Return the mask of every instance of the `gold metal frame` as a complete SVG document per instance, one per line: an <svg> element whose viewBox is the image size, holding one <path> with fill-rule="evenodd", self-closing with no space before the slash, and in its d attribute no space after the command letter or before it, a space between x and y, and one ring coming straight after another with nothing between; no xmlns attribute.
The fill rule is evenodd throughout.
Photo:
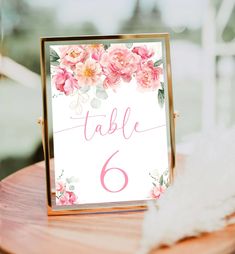
<svg viewBox="0 0 235 254"><path fill-rule="evenodd" d="M58 215L77 214L98 213L132 211L137 211L146 209L146 201L126 202L103 204L98 204L87 206L87 208L72 208L58 208L54 209L52 197L53 195L51 188L51 176L50 155L49 145L48 116L48 112L46 72L46 43L53 42L68 42L86 40L98 41L101 40L116 40L121 42L129 40L136 41L143 39L154 41L155 40L163 40L165 47L165 61L166 65L165 69L167 81L168 96L166 101L168 102L168 125L170 149L169 157L170 177L170 183L173 182L175 162L175 123L174 119L178 116L174 111L173 102L172 79L170 59L170 53L169 34L165 33L159 34L126 34L118 35L96 36L63 37L53 37L41 38L40 49L41 76L42 84L43 106L43 117L38 122L42 127L42 140L44 151L46 174L47 199L48 209L48 215Z"/></svg>

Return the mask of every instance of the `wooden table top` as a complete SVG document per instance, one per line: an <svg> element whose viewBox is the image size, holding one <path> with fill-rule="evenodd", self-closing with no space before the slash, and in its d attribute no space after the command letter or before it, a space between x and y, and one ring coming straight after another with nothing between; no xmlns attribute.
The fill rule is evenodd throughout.
<svg viewBox="0 0 235 254"><path fill-rule="evenodd" d="M141 231L143 216L143 212L134 213L134 212L115 214L83 215L47 216L46 200L45 177L44 163L41 162L23 169L8 177L1 182L1 192L0 199L1 209L0 252L7 253L21 253L25 254L30 253L54 253L58 254L63 253L96 254L130 254L134 253L138 250L141 237ZM151 252L159 254L204 254L235 253L235 224L223 230L197 238L193 238L182 241L170 248L164 248Z"/></svg>

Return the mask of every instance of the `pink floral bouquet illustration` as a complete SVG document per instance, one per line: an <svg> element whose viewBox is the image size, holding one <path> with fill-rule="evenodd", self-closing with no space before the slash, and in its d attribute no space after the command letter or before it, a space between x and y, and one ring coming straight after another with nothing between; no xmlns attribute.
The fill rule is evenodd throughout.
<svg viewBox="0 0 235 254"><path fill-rule="evenodd" d="M56 187L56 204L59 205L73 205L78 203L78 198L75 193L74 191L76 187L75 187L78 180L74 177L63 179L64 170L62 170L62 172L60 176L57 179L55 183Z"/></svg>
<svg viewBox="0 0 235 254"><path fill-rule="evenodd" d="M146 44L142 44L139 47L129 43L127 44L113 44L109 45L101 44L73 45L63 46L59 46L56 52L51 46L50 51L51 72L52 76L52 83L58 92L67 96L72 96L76 95L76 99L72 102L71 107L75 109L79 115L82 109L81 104L88 101L88 96L87 94L90 89L94 89L94 98L89 102L93 108L99 108L102 100L108 99L108 88L117 91L118 87L124 82L128 85L132 79L136 79L135 85L140 92L151 91L158 91L158 101L161 108L164 104L164 83L161 82L163 73L162 63L162 59L156 59L154 50Z"/></svg>
<svg viewBox="0 0 235 254"><path fill-rule="evenodd" d="M149 175L151 178L152 184L152 188L150 192L150 197L154 199L156 199L160 198L160 197L169 186L169 171L167 170L165 171L161 174L159 174L157 170L153 170L153 171L149 173Z"/></svg>

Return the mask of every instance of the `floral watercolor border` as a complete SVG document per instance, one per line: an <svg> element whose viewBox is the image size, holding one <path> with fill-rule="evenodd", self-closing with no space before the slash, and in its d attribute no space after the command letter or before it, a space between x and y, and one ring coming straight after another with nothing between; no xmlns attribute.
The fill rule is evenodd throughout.
<svg viewBox="0 0 235 254"><path fill-rule="evenodd" d="M130 43L125 44L113 44L109 45L101 44L75 45L59 46L57 52L50 46L50 59L51 65L52 83L59 93L52 96L55 97L62 94L68 96L77 96L76 100L72 102L71 106L77 114L81 114L81 103L87 102L89 98L88 93L91 88L95 88L95 93L93 99L89 102L93 108L99 108L102 100L108 99L108 88L116 92L118 88L123 82L128 83L135 78L137 91L143 92L152 91L157 91L158 95L158 103L162 108L165 100L164 87L164 83L161 81L163 76L163 63L162 59L157 59L155 51L147 43L140 46L136 46Z"/></svg>
<svg viewBox="0 0 235 254"><path fill-rule="evenodd" d="M150 178L151 176L152 188L150 192L150 198L157 199L161 198L160 197L165 191L169 186L169 171L168 169L163 172L160 175L158 170L153 170L150 172L149 173Z"/></svg>
<svg viewBox="0 0 235 254"><path fill-rule="evenodd" d="M56 185L56 204L59 205L73 205L78 203L78 197L75 192L76 192L76 187L78 180L79 179L73 176L69 178L65 178L64 175L64 170L62 170L61 173L57 179L55 183Z"/></svg>

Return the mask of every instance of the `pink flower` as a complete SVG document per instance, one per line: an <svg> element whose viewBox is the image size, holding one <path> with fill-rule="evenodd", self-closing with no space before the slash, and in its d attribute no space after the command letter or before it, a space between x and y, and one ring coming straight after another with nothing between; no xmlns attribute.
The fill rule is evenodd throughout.
<svg viewBox="0 0 235 254"><path fill-rule="evenodd" d="M87 59L83 65L83 63L79 63L76 65L75 74L78 81L79 85L96 85L99 80L100 80L102 72L102 69L99 63L92 59Z"/></svg>
<svg viewBox="0 0 235 254"><path fill-rule="evenodd" d="M72 205L77 201L77 197L76 196L73 192L67 191L59 198L58 202L59 201L58 203L61 205Z"/></svg>
<svg viewBox="0 0 235 254"><path fill-rule="evenodd" d="M58 181L60 182L56 182L56 191L59 192L64 192L66 186L65 185L62 181Z"/></svg>
<svg viewBox="0 0 235 254"><path fill-rule="evenodd" d="M117 88L120 82L120 76L116 75L113 73L108 74L107 72L107 75L105 79L104 78L104 82L103 84L104 88L108 88L110 87L114 89L112 90L115 90L116 86Z"/></svg>
<svg viewBox="0 0 235 254"><path fill-rule="evenodd" d="M151 194L151 198L157 199L162 195L160 194L164 193L165 189L161 186L156 186L152 189Z"/></svg>
<svg viewBox="0 0 235 254"><path fill-rule="evenodd" d="M72 45L70 46L64 46L60 48L61 56L61 65L68 66L70 66L72 70L73 69L74 69L76 64L79 62L83 62L87 59L88 55L88 54L85 47L84 46L76 45Z"/></svg>
<svg viewBox="0 0 235 254"><path fill-rule="evenodd" d="M93 59L97 61L100 61L101 57L105 50L104 51L104 47L103 44L90 44L92 45L87 45L87 50L90 54Z"/></svg>
<svg viewBox="0 0 235 254"><path fill-rule="evenodd" d="M160 88L160 76L162 73L162 68L158 67L154 67L154 65L152 61L148 61L148 62L142 64L136 75L137 83L139 87L140 88L144 90L156 90L154 89Z"/></svg>
<svg viewBox="0 0 235 254"><path fill-rule="evenodd" d="M107 51L107 53L104 53L101 58L101 64L103 68L106 78L104 82L104 86L107 87L111 87L117 85L120 81L121 79L126 82L130 82L132 78L132 76L137 70L139 63L141 59L138 55L133 53L129 49L124 46L116 45L110 47Z"/></svg>
<svg viewBox="0 0 235 254"><path fill-rule="evenodd" d="M79 88L78 83L77 85L77 80L73 77L72 73L68 72L65 68L58 67L57 70L56 74L53 76L52 81L55 85L57 89L58 90L65 93L65 95L69 95L69 94L73 93L74 89Z"/></svg>
<svg viewBox="0 0 235 254"><path fill-rule="evenodd" d="M148 49L146 45L142 46L134 47L132 51L132 52L137 54L138 55L143 59L141 60L146 60L150 58L154 55L154 53L153 49Z"/></svg>

